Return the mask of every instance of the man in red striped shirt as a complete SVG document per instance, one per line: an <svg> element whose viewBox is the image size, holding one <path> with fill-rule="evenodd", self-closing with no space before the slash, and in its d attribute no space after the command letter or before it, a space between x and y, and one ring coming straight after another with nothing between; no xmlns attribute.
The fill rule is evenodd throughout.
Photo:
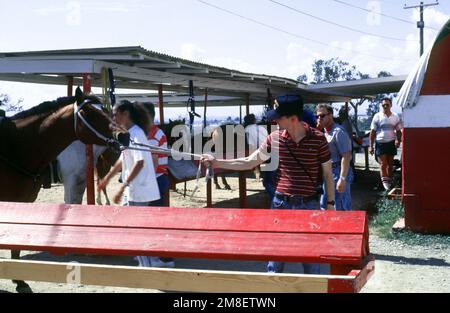
<svg viewBox="0 0 450 313"><path fill-rule="evenodd" d="M324 181L327 195L327 210L334 210L334 182L333 178L331 156L327 141L323 134L302 121L303 111L303 99L298 95L284 95L277 98L276 109L268 112L268 118L276 121L280 129L270 134L260 148L248 157L239 159L229 160L216 159L213 155L203 155L203 161L206 166L242 171L251 169L271 158L273 163L278 163L278 173L276 191L271 207L277 209L320 210L319 199L322 181ZM303 264L304 272L310 274L320 274L320 264ZM285 264L281 262L269 262L267 269L271 272L282 272Z"/></svg>

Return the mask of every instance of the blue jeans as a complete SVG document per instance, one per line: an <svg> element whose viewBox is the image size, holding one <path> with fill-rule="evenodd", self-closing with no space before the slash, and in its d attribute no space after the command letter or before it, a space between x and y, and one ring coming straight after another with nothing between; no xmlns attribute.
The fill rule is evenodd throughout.
<svg viewBox="0 0 450 313"><path fill-rule="evenodd" d="M351 185L353 181L353 170L349 166L349 171L346 180L346 190L342 193L337 192L336 188L338 180L340 179L341 166L337 166L332 169L335 186L335 206L337 211L352 211ZM321 197L321 207L326 208L327 197L325 185L324 186L324 193Z"/></svg>
<svg viewBox="0 0 450 313"><path fill-rule="evenodd" d="M271 209L280 209L303 210L319 210L319 200L312 200L305 202L301 199L296 199L288 203L275 197L274 197L272 201ZM284 269L284 262L279 262L269 261L267 267L268 272L282 273ZM320 264L311 264L303 263L304 273L307 274L321 274Z"/></svg>
<svg viewBox="0 0 450 313"><path fill-rule="evenodd" d="M166 193L169 189L169 180L167 175L162 175L157 178L157 179L160 195L160 199L158 200L152 201L149 206L153 206L160 207L164 206L165 202L165 195Z"/></svg>

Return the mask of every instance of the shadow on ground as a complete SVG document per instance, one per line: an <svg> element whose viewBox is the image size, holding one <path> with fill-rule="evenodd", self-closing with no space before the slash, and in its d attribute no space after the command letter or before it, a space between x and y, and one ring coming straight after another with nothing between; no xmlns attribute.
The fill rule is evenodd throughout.
<svg viewBox="0 0 450 313"><path fill-rule="evenodd" d="M388 261L397 264L403 264L412 265L427 266L446 267L450 266L450 263L443 259L431 258L411 258L399 256L395 256L385 255L374 254L376 260L381 261Z"/></svg>

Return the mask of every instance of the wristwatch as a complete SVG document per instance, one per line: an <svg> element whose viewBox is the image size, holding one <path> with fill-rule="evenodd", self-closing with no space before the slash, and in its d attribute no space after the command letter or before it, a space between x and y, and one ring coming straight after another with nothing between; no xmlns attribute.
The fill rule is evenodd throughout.
<svg viewBox="0 0 450 313"><path fill-rule="evenodd" d="M334 206L335 205L335 201L333 199L332 201L328 201L327 204L327 205L331 205Z"/></svg>

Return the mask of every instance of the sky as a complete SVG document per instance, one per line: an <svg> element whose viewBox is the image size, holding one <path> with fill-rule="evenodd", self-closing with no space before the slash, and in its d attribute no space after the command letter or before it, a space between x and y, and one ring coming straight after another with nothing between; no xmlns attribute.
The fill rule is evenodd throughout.
<svg viewBox="0 0 450 313"><path fill-rule="evenodd" d="M128 46L141 46L149 50L204 63L247 72L285 77L295 79L304 72L312 79L311 71L313 60L337 57L354 65L362 72L374 76L382 70L398 75L408 74L419 57L419 32L416 26L420 14L417 9L404 10L404 5L417 5L421 0L314 0L163 0L130 0L126 1L86 0L71 1L43 0L38 1L26 0L0 0L0 10L3 14L0 29L0 52L8 52ZM23 99L25 108L63 95L67 90L63 87L0 82L0 93L6 93L14 100ZM425 46L429 45L445 22L450 18L450 0L441 0L439 5L425 9ZM424 3L432 3L436 0L429 0Z"/></svg>

